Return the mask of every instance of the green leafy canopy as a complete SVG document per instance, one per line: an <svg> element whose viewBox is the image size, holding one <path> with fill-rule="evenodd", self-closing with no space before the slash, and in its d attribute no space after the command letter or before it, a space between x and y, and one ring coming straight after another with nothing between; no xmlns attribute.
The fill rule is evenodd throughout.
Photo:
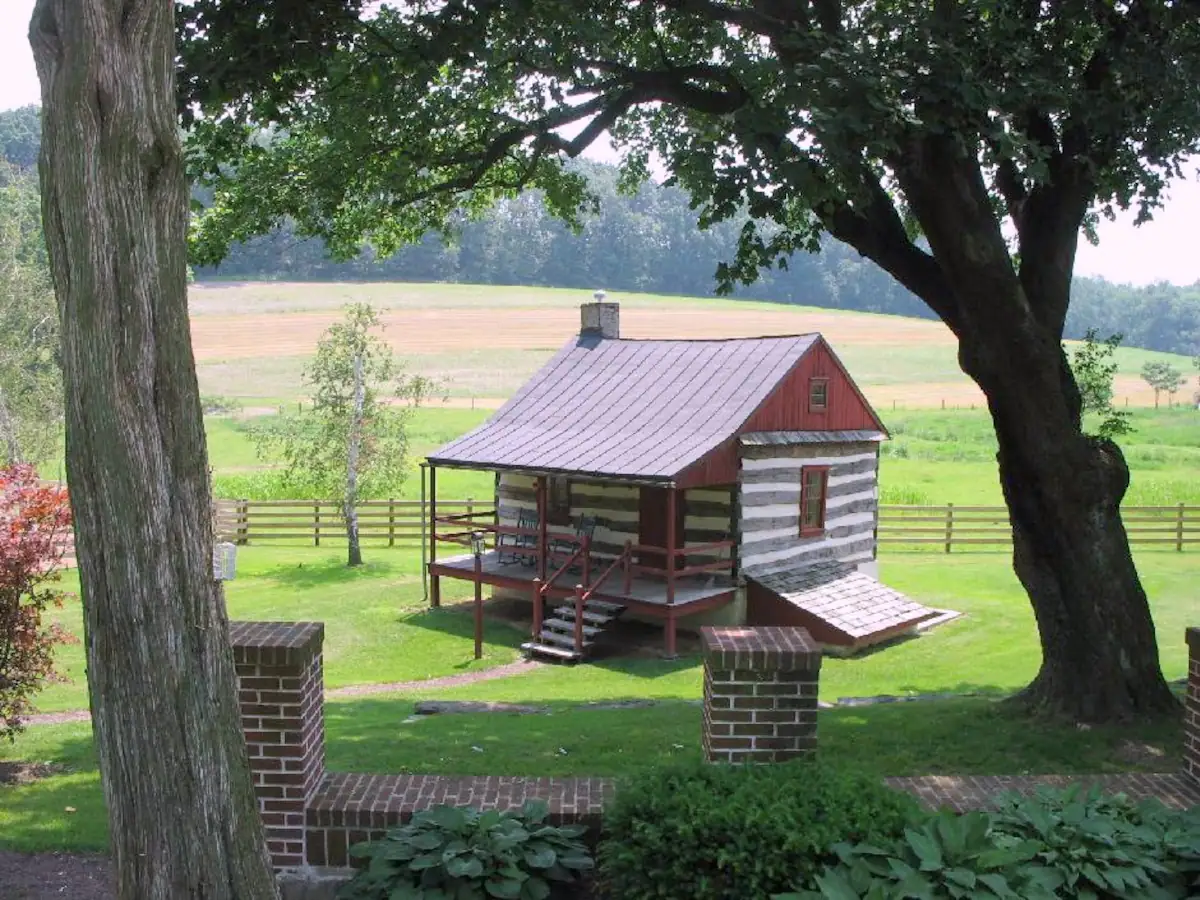
<svg viewBox="0 0 1200 900"><path fill-rule="evenodd" d="M412 412L430 392L433 384L422 376L405 373L380 335L379 313L367 304L348 305L344 320L331 326L319 342L315 356L303 375L311 394L311 402L302 412L265 418L252 433L261 454L267 460L282 462L288 483L303 487L317 497L344 497L347 488L348 448L354 421L355 358L361 354L364 380L363 387L361 449L357 469L357 496L373 496L382 490L399 488L409 468L407 426Z"/></svg>

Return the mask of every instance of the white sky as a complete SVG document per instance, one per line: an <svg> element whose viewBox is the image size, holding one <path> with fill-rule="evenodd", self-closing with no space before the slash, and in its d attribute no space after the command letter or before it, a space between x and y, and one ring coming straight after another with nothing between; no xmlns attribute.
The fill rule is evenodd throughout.
<svg viewBox="0 0 1200 900"><path fill-rule="evenodd" d="M1093 247L1082 241L1077 258L1076 273L1083 275L1100 275L1112 281L1145 284L1161 280L1184 286L1200 281L1200 183L1192 171L1187 180L1172 185L1167 206L1154 221L1139 228L1132 225L1133 214L1120 217L1116 222L1101 221L1099 247ZM0 0L0 111L40 101L40 91L26 34L34 0ZM594 155L601 157L609 155L602 152Z"/></svg>

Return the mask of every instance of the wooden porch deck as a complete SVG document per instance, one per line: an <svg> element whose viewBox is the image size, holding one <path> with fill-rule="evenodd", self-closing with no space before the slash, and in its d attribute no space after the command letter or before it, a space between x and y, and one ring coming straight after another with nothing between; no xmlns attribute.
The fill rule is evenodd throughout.
<svg viewBox="0 0 1200 900"><path fill-rule="evenodd" d="M618 575L608 580L594 595L598 599L623 605L647 615L667 618L669 608L677 615L683 616L724 605L733 599L735 586L727 576L719 575L677 576L674 581L674 602L668 607L666 579L640 573L632 576L628 593L624 589L623 579ZM481 582L490 585L532 592L537 566L525 566L515 562L501 563L496 550L489 550L481 556ZM475 563L473 555L465 554L438 560L429 567L431 574L473 581L475 576ZM573 596L576 585L582 583L582 574L563 573L555 581L546 593L560 599ZM592 565L599 570L609 561L605 560Z"/></svg>

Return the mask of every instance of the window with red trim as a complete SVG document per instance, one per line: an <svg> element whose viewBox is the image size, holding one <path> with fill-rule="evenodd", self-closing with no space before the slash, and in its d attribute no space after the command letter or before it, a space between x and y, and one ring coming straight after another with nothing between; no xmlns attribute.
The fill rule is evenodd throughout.
<svg viewBox="0 0 1200 900"><path fill-rule="evenodd" d="M810 411L823 411L827 409L828 405L828 378L811 378L809 381L809 407Z"/></svg>
<svg viewBox="0 0 1200 900"><path fill-rule="evenodd" d="M823 533L825 524L826 500L829 468L825 466L806 466L801 469L800 536L811 536Z"/></svg>

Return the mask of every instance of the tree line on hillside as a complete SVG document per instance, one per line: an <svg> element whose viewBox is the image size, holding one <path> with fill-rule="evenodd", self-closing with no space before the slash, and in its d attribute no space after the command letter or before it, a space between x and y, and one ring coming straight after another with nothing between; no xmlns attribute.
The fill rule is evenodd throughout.
<svg viewBox="0 0 1200 900"><path fill-rule="evenodd" d="M461 217L452 242L432 235L383 259L366 249L358 258L344 262L331 259L322 240L298 236L290 225L234 245L221 266L197 268L196 279L362 280L522 285L701 296L714 294L717 265L734 257L745 219L730 219L701 231L685 190L647 182L631 195L620 192L616 168L595 162L577 161L600 203L577 234L547 211L539 192L531 191L501 202L476 218ZM1099 278L1075 278L1066 329L1067 337L1082 338L1090 328L1102 335L1123 334L1123 345L1184 354L1200 353L1200 283L1185 288L1163 283L1143 287L1115 284ZM735 290L735 296L817 307L932 318L929 308L884 272L843 243L826 236L820 253L794 253L784 269L765 270L754 287ZM0 114L0 147L12 164L29 168L36 163L39 135L38 108L30 106ZM199 189L192 195L202 203L210 199Z"/></svg>

